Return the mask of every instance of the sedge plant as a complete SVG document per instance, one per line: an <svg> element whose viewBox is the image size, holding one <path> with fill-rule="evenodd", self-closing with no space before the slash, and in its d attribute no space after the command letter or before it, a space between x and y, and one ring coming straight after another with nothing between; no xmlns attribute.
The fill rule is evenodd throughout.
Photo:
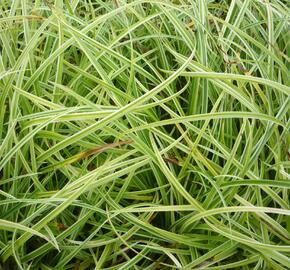
<svg viewBox="0 0 290 270"><path fill-rule="evenodd" d="M110 1L92 0L0 0L0 269L50 270L121 269L200 269L281 270L290 268L290 221L289 196L290 138L289 131L290 95L289 78L290 41L289 2L280 0L173 0L114 0Z"/></svg>

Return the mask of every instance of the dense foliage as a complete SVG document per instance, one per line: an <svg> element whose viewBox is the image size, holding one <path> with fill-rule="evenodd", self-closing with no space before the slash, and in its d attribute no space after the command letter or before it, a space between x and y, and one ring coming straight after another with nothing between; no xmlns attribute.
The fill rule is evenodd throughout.
<svg viewBox="0 0 290 270"><path fill-rule="evenodd" d="M141 269L279 269L290 269L290 228L289 191L290 144L289 126L290 97L289 78L290 41L289 2L277 0L174 0L103 1L99 0L0 0L0 269L58 269Z"/></svg>

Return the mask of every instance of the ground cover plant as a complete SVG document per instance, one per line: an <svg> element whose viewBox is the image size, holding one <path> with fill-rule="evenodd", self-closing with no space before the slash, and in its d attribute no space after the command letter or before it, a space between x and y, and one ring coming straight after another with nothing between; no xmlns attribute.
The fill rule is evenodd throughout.
<svg viewBox="0 0 290 270"><path fill-rule="evenodd" d="M102 1L98 0L0 0L0 269L75 269L256 269L290 269L289 169L290 161L289 113L290 109L289 66L289 2L278 0L173 0Z"/></svg>

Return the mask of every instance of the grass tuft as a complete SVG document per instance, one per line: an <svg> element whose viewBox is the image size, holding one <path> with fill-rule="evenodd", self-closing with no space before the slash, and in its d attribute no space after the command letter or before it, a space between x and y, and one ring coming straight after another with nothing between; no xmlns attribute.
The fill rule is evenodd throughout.
<svg viewBox="0 0 290 270"><path fill-rule="evenodd" d="M0 269L50 270L131 269L236 269L245 270L290 269L290 207L289 203L290 173L290 94L289 75L290 61L289 2L280 0L267 1L253 0L236 1L192 0L169 1L151 0L124 1L74 0L0 0Z"/></svg>

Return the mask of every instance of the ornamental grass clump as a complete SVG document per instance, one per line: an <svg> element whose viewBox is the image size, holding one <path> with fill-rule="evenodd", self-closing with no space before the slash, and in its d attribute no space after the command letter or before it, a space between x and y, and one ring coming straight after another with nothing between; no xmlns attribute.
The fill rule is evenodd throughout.
<svg viewBox="0 0 290 270"><path fill-rule="evenodd" d="M72 0L29 1L25 0L0 0L0 269L50 270L131 269L200 269L281 270L290 268L290 224L289 187L290 147L289 122L290 102L289 71L290 9L288 1L236 0L232 1L188 0L173 1L147 0L128 1Z"/></svg>

